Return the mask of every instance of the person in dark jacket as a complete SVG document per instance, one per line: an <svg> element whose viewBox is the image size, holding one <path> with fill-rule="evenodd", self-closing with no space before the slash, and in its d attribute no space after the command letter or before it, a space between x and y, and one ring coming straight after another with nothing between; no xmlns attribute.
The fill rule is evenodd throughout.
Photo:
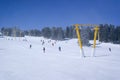
<svg viewBox="0 0 120 80"><path fill-rule="evenodd" d="M110 53L111 52L111 48L109 48Z"/></svg>
<svg viewBox="0 0 120 80"><path fill-rule="evenodd" d="M32 47L31 43L29 47L32 48Z"/></svg>
<svg viewBox="0 0 120 80"><path fill-rule="evenodd" d="M59 51L61 51L61 47L59 46L58 50L59 48Z"/></svg>
<svg viewBox="0 0 120 80"><path fill-rule="evenodd" d="M43 51L45 54L45 47L43 47Z"/></svg>

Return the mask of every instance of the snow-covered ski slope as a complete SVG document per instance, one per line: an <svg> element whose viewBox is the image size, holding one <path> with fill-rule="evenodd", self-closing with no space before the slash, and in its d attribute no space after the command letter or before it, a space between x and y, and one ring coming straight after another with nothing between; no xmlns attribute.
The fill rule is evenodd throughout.
<svg viewBox="0 0 120 80"><path fill-rule="evenodd" d="M117 45L109 43L102 43L99 45L97 45L96 52L96 57L90 57L92 49L92 47L83 47L86 57L85 58L81 58L80 55L80 51L79 47L77 43L77 39L73 39L64 41L57 41L51 40L52 41L48 43L50 40L39 37L28 37L28 36L24 38L17 38L15 39L11 37L0 38L0 80L120 80L120 45ZM45 53L43 53L43 47L47 48ZM45 40L45 44L43 46L41 40ZM61 52L59 52L58 47L60 46L62 50ZM30 50L29 46L31 43L32 47ZM53 45L55 46L52 46L52 43L57 43ZM111 48L111 52L110 52L108 48Z"/></svg>

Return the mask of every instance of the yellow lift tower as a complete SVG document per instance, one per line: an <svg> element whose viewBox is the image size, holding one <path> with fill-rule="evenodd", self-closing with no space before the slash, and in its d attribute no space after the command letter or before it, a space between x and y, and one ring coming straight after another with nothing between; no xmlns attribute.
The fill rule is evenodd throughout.
<svg viewBox="0 0 120 80"><path fill-rule="evenodd" d="M77 35L80 48L80 52L83 58L85 56L84 53L82 46L82 41L79 28L79 24L75 24L76 33Z"/></svg>
<svg viewBox="0 0 120 80"><path fill-rule="evenodd" d="M99 29L99 27L97 26L95 26L94 31L94 41L93 48L91 56L94 57L95 55L96 43L97 35L99 35L98 33ZM98 37L99 37L100 36L98 36Z"/></svg>
<svg viewBox="0 0 120 80"><path fill-rule="evenodd" d="M96 55L95 54L96 42L97 36L99 29L98 25L90 24L77 24L73 25L75 26L76 33L77 35L80 48L80 52L83 58L85 56L84 53L84 51L82 47L82 41L80 33L80 31L79 27L84 26L91 27L95 27L94 30L95 30L94 33L94 40L93 47L91 55L92 56ZM98 37L99 37L99 36L98 35Z"/></svg>

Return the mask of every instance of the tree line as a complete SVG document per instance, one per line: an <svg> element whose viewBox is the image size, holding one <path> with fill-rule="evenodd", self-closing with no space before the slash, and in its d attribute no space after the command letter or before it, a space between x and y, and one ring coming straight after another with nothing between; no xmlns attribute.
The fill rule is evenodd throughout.
<svg viewBox="0 0 120 80"><path fill-rule="evenodd" d="M18 37L31 36L37 36L41 37L42 36L46 38L57 40L62 40L66 38L75 38L76 36L74 29L74 27L72 26L68 27L67 26L65 30L61 27L51 27L53 28L49 27L45 27L40 30L38 29L24 30L22 30L17 27L13 27L9 28L3 27L1 29L1 33L5 36L14 36Z"/></svg>
<svg viewBox="0 0 120 80"><path fill-rule="evenodd" d="M11 36L22 37L26 35L27 36L42 36L49 39L60 40L75 38L77 38L75 28L74 26L67 26L64 30L63 27L45 27L40 30L39 29L23 30L20 29L16 27L9 28L3 27L1 29L1 33L6 36ZM98 39L102 42L109 42L116 43L120 43L120 26L116 26L109 24L100 24L99 27L100 27L99 34L99 38L101 39ZM93 31L92 27L85 27L87 28L82 27L80 31L81 32L81 36L83 40L81 41L85 42L85 40L88 44L88 40L93 40L94 36L94 29Z"/></svg>
<svg viewBox="0 0 120 80"><path fill-rule="evenodd" d="M106 25L100 24L100 32L99 30L100 40L102 42L106 42L119 43L120 45L120 26L116 26L109 24L111 25L105 24Z"/></svg>

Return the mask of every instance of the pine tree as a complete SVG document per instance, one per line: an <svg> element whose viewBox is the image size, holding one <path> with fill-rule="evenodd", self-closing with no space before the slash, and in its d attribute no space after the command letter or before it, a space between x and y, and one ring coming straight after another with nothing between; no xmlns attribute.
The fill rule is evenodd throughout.
<svg viewBox="0 0 120 80"><path fill-rule="evenodd" d="M64 32L61 27L58 27L57 30L58 34L57 35L57 40L63 40L64 38Z"/></svg>
<svg viewBox="0 0 120 80"><path fill-rule="evenodd" d="M56 27L53 27L51 30L51 39L57 40L57 33L58 35Z"/></svg>
<svg viewBox="0 0 120 80"><path fill-rule="evenodd" d="M70 31L68 26L66 27L65 36L67 38L69 38L69 33Z"/></svg>
<svg viewBox="0 0 120 80"><path fill-rule="evenodd" d="M48 27L46 27L42 29L42 36L44 36L46 38L50 38L51 36L51 29Z"/></svg>
<svg viewBox="0 0 120 80"><path fill-rule="evenodd" d="M89 44L89 31L88 33L87 28L83 27L82 26L80 30L82 42L83 45L88 46Z"/></svg>

